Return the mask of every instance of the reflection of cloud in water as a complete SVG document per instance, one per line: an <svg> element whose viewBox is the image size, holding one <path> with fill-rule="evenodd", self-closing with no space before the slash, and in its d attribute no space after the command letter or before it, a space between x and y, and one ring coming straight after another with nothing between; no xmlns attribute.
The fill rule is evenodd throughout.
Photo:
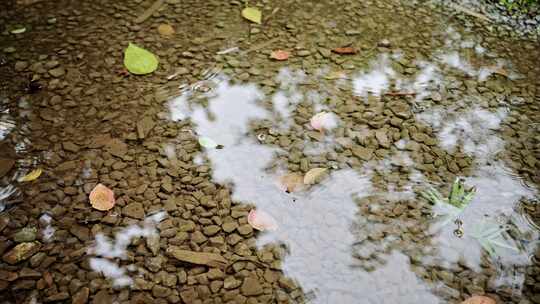
<svg viewBox="0 0 540 304"><path fill-rule="evenodd" d="M361 73L353 79L353 83L354 93L357 95L365 98L370 93L376 96L381 96L390 85L391 79L395 77L396 74L390 66L389 55L383 54L376 61L372 63L372 69L367 72Z"/></svg>
<svg viewBox="0 0 540 304"><path fill-rule="evenodd" d="M131 277L129 277L128 272L132 267L123 267L117 262L110 260L116 258L123 260L127 259L127 248L131 243L133 239L141 237L151 237L157 235L155 226L167 216L166 212L159 212L149 216L145 219L142 226L136 225L131 225L123 228L115 234L114 240L111 240L102 234L96 234L95 245L88 250L89 254L97 255L89 260L90 266L93 271L100 272L106 277L112 280L114 286L122 287L132 285L133 281Z"/></svg>
<svg viewBox="0 0 540 304"><path fill-rule="evenodd" d="M441 108L434 108L417 115L417 119L429 124L438 131L439 146L452 153L458 145L462 145L463 152L471 156L476 157L476 162L484 162L490 159L498 152L504 148L504 142L496 135L495 131L499 128L501 123L507 114L505 110L501 108L497 112L493 112L477 107L462 112L456 112Z"/></svg>
<svg viewBox="0 0 540 304"><path fill-rule="evenodd" d="M279 231L262 234L258 239L259 246L272 242L285 242L290 252L284 259L283 268L285 274L297 280L305 291L314 291L316 296L312 303L344 303L348 302L367 303L384 298L398 300L402 303L417 303L419 298L425 303L437 303L436 298L417 280L404 256L396 252L388 260L388 265L370 273L352 267L351 246L355 239L350 228L358 214L354 199L373 193L369 176L362 176L350 169L332 172L330 178L304 192L288 194L280 190L275 183L278 176L265 170L274 159L274 154L278 149L263 145L246 135L251 120L268 118L269 114L256 104L261 95L254 86L231 85L224 81L217 89L215 97L209 99L208 109L197 108L190 114L199 135L210 137L224 145L223 149L206 151L214 169L213 178L218 182L232 181L233 199L251 203L275 217L279 223ZM365 296L375 289L383 291L369 299ZM407 288L403 288L403 280L407 282Z"/></svg>

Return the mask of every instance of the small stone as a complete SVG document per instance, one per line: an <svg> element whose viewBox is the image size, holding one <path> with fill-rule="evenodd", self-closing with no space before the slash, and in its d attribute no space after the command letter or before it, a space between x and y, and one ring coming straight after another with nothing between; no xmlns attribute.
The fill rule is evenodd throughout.
<svg viewBox="0 0 540 304"><path fill-rule="evenodd" d="M362 33L358 30L347 30L346 29L345 34L349 36L359 35Z"/></svg>
<svg viewBox="0 0 540 304"><path fill-rule="evenodd" d="M126 215L126 216L138 219L143 219L145 215L145 212L142 204L138 202L134 202L129 204L122 209L122 214Z"/></svg>
<svg viewBox="0 0 540 304"><path fill-rule="evenodd" d="M245 296L254 296L259 295L263 293L263 290L258 279L254 277L246 277L243 282L241 288L241 293Z"/></svg>
<svg viewBox="0 0 540 304"><path fill-rule="evenodd" d="M13 240L18 243L29 242L36 240L37 233L37 229L34 227L27 227L23 228L13 235Z"/></svg>
<svg viewBox="0 0 540 304"><path fill-rule="evenodd" d="M4 52L8 54L16 52L16 48L14 47L7 47L3 49Z"/></svg>
<svg viewBox="0 0 540 304"><path fill-rule="evenodd" d="M233 231L238 228L238 223L234 221L230 221L232 222L227 222L222 224L222 229L227 233L229 233Z"/></svg>
<svg viewBox="0 0 540 304"><path fill-rule="evenodd" d="M222 229L219 226L215 225L211 225L209 226L205 226L203 229L203 233L208 236L212 236L219 232Z"/></svg>
<svg viewBox="0 0 540 304"><path fill-rule="evenodd" d="M77 152L80 150L80 147L72 142L63 142L63 145L62 143L64 150L66 150L67 151L76 153Z"/></svg>
<svg viewBox="0 0 540 304"><path fill-rule="evenodd" d="M400 101L394 101L396 102L392 102L388 103L388 105L391 110L394 114L400 118L406 119L410 117L411 115L410 107L407 103Z"/></svg>
<svg viewBox="0 0 540 304"><path fill-rule="evenodd" d="M168 287L161 286L156 284L152 289L152 295L155 297L160 298L164 298L168 296L172 293L171 289L167 288Z"/></svg>
<svg viewBox="0 0 540 304"><path fill-rule="evenodd" d="M83 226L77 225L73 225L70 229L69 231L80 240L84 242L90 239L90 232L89 228Z"/></svg>
<svg viewBox="0 0 540 304"><path fill-rule="evenodd" d="M17 61L14 67L15 71L20 72L26 70L28 66L28 63L24 61Z"/></svg>
<svg viewBox="0 0 540 304"><path fill-rule="evenodd" d="M100 290L100 291L96 293L91 303L94 304L112 304L113 302L111 297L107 290Z"/></svg>
<svg viewBox="0 0 540 304"><path fill-rule="evenodd" d="M72 298L72 304L86 304L88 300L89 294L89 288L87 287L82 287Z"/></svg>
<svg viewBox="0 0 540 304"><path fill-rule="evenodd" d="M41 243L36 241L30 242L21 243L17 245L2 257L5 262L12 265L20 262L25 260L29 258L33 255L38 252L41 247Z"/></svg>
<svg viewBox="0 0 540 304"><path fill-rule="evenodd" d="M137 135L139 139L144 139L150 132L154 127L155 126L155 122L153 120L150 116L147 116L137 122Z"/></svg>
<svg viewBox="0 0 540 304"><path fill-rule="evenodd" d="M363 160L367 161L371 159L373 155L373 149L367 148L361 146L357 146L352 149L353 156L354 155Z"/></svg>
<svg viewBox="0 0 540 304"><path fill-rule="evenodd" d="M241 285L242 283L241 281L237 280L232 276L227 276L229 277L225 278L223 287L226 289L234 289Z"/></svg>
<svg viewBox="0 0 540 304"><path fill-rule="evenodd" d="M241 226L237 229L240 234L243 235L248 235L253 232L253 228L248 224L246 224Z"/></svg>
<svg viewBox="0 0 540 304"><path fill-rule="evenodd" d="M311 54L309 50L301 50L297 52L297 56L301 57L305 57L310 55Z"/></svg>
<svg viewBox="0 0 540 304"><path fill-rule="evenodd" d="M42 301L46 303L49 302L56 302L65 300L69 298L69 293L67 292L59 292L57 293L45 298L45 299Z"/></svg>
<svg viewBox="0 0 540 304"><path fill-rule="evenodd" d="M15 160L14 159L0 158L0 178L4 176L12 169L15 164ZM0 230L1 232L1 228Z"/></svg>
<svg viewBox="0 0 540 304"><path fill-rule="evenodd" d="M47 72L52 76L56 78L63 77L61 76L65 75L65 69L61 67L57 67L57 68L52 69Z"/></svg>

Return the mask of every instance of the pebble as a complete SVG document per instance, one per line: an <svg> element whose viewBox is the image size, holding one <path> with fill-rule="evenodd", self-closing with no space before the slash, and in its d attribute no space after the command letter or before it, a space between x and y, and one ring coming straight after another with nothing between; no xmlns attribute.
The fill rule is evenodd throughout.
<svg viewBox="0 0 540 304"><path fill-rule="evenodd" d="M41 247L41 243L36 241L32 242L27 242L21 243L17 245L9 251L3 255L2 259L5 262L12 265L28 259L33 255L38 252Z"/></svg>
<svg viewBox="0 0 540 304"><path fill-rule="evenodd" d="M65 69L61 67L56 67L58 68L50 69L48 72L50 75L56 78L58 78L64 76L66 72L65 73Z"/></svg>

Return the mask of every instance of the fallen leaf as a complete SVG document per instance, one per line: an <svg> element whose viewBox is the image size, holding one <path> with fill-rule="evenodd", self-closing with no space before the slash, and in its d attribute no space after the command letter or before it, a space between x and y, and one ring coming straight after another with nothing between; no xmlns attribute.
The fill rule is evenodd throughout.
<svg viewBox="0 0 540 304"><path fill-rule="evenodd" d="M262 19L262 15L261 11L256 8L251 7L247 7L243 9L241 13L244 18L255 23L260 24L261 24Z"/></svg>
<svg viewBox="0 0 540 304"><path fill-rule="evenodd" d="M158 32L160 35L165 37L169 37L175 34L175 30L174 29L171 25L167 24L162 24L158 26Z"/></svg>
<svg viewBox="0 0 540 304"><path fill-rule="evenodd" d="M17 28L10 31L10 33L15 34L21 34L25 32L26 32L26 28L24 27L19 27L21 28Z"/></svg>
<svg viewBox="0 0 540 304"><path fill-rule="evenodd" d="M198 252L194 251L184 250L179 247L171 246L166 249L167 254L175 258L180 261L200 265L204 265L212 267L224 268L227 264L227 260L222 256L216 253Z"/></svg>
<svg viewBox="0 0 540 304"><path fill-rule="evenodd" d="M218 145L215 141L210 138L206 137L200 137L198 141L201 146L208 149L213 149L218 147Z"/></svg>
<svg viewBox="0 0 540 304"><path fill-rule="evenodd" d="M42 174L42 170L39 168L34 170L22 177L17 180L20 182L27 182L32 181L36 179Z"/></svg>
<svg viewBox="0 0 540 304"><path fill-rule="evenodd" d="M0 158L0 178L4 176L12 169L15 164L15 160L14 159Z"/></svg>
<svg viewBox="0 0 540 304"><path fill-rule="evenodd" d="M327 169L328 168L311 168L305 175L303 180L304 184L309 185L315 184L319 182L324 174L326 173Z"/></svg>
<svg viewBox="0 0 540 304"><path fill-rule="evenodd" d="M280 177L278 183L281 190L291 193L290 192L300 191L303 187L303 176L297 173L290 173Z"/></svg>
<svg viewBox="0 0 540 304"><path fill-rule="evenodd" d="M507 70L501 67L497 67L499 68L495 68L493 72L493 73L506 77L510 76L509 75L509 74Z"/></svg>
<svg viewBox="0 0 540 304"><path fill-rule="evenodd" d="M271 58L276 60L279 61L283 61L288 59L289 57L289 52L281 50L274 50L276 51L272 51L270 55Z"/></svg>
<svg viewBox="0 0 540 304"><path fill-rule="evenodd" d="M124 64L128 71L133 74L140 75L148 74L153 72L157 69L158 65L158 60L156 56L152 53L130 42L129 45L126 49L124 53Z"/></svg>
<svg viewBox="0 0 540 304"><path fill-rule="evenodd" d="M91 204L93 208L102 211L107 211L113 208L115 204L114 192L112 190L101 184L97 184L91 192L89 198Z"/></svg>
<svg viewBox="0 0 540 304"><path fill-rule="evenodd" d="M491 298L484 296L473 296L460 303L463 304L496 304L496 301Z"/></svg>
<svg viewBox="0 0 540 304"><path fill-rule="evenodd" d="M278 227L277 223L273 217L269 214L261 210L252 209L249 213L247 220L250 225L255 229L260 231L264 231L266 230L271 231L275 231Z"/></svg>
<svg viewBox="0 0 540 304"><path fill-rule="evenodd" d="M332 52L339 54L345 55L346 54L356 54L357 52L357 50L355 48L351 47L338 47L340 48L336 48L332 49Z"/></svg>
<svg viewBox="0 0 540 304"><path fill-rule="evenodd" d="M327 130L331 129L337 126L337 122L336 118L333 113L324 112L324 111L319 113L318 113L313 116L310 121L310 125L316 130L321 131L326 129Z"/></svg>

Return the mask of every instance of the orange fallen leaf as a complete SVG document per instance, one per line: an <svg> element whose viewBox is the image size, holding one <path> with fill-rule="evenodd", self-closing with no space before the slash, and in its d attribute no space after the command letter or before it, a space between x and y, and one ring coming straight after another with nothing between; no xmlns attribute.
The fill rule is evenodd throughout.
<svg viewBox="0 0 540 304"><path fill-rule="evenodd" d="M340 47L332 49L332 52L339 54L345 55L346 54L356 54L357 52L357 50L355 48L351 47Z"/></svg>
<svg viewBox="0 0 540 304"><path fill-rule="evenodd" d="M460 303L463 304L496 304L496 301L491 298L484 296L473 296Z"/></svg>
<svg viewBox="0 0 540 304"><path fill-rule="evenodd" d="M289 52L281 50L274 50L276 51L272 51L270 55L271 58L276 60L279 61L283 61L288 59L289 57Z"/></svg>
<svg viewBox="0 0 540 304"><path fill-rule="evenodd" d="M115 204L114 192L112 190L101 184L97 184L90 194L89 197L90 202L93 208L102 211L107 211L113 208Z"/></svg>
<svg viewBox="0 0 540 304"><path fill-rule="evenodd" d="M158 32L160 35L165 37L169 37L175 34L175 30L174 29L171 25L167 24L162 24L158 26Z"/></svg>

